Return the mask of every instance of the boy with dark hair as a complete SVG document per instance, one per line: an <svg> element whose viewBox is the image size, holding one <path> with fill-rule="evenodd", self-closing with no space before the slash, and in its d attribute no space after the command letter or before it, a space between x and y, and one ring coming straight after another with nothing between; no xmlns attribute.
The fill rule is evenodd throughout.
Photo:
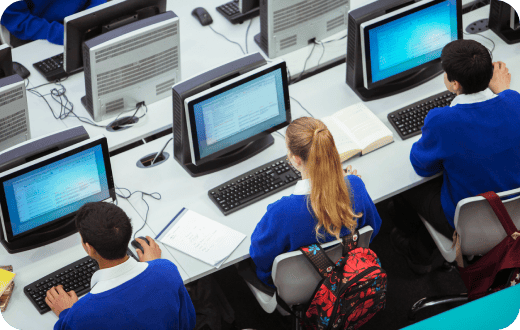
<svg viewBox="0 0 520 330"><path fill-rule="evenodd" d="M417 215L418 213L439 232L451 240L454 229L454 218L456 206L460 200L489 191L501 192L520 187L520 94L509 89L511 76L504 62L493 62L489 51L478 42L471 40L455 40L444 46L441 57L444 73L444 82L448 90L457 95L447 107L432 109L425 119L421 138L411 147L410 160L417 175L428 177L443 172L442 176L403 193L394 199L396 215L394 221L397 228L392 231L391 240L397 251L406 257L408 264L414 272L421 274L432 271L436 247L426 228Z"/></svg>
<svg viewBox="0 0 520 330"><path fill-rule="evenodd" d="M100 270L94 273L91 280L91 291L79 301L74 291L65 292L62 286L54 287L48 291L45 301L59 318L53 329L177 329L184 330L193 329L195 325L195 310L175 264L161 258L161 250L154 240L148 236L149 245L143 240L137 239L144 249L144 253L137 249L140 262L128 257L126 252L132 233L132 226L129 218L118 206L103 202L84 204L78 211L75 220L85 250L89 256L98 262Z"/></svg>
<svg viewBox="0 0 520 330"><path fill-rule="evenodd" d="M65 17L106 2L106 0L24 0L22 1L17 1L8 6L2 15L1 19L1 23L12 35L21 40L32 40L45 39L54 44L63 45L64 30L63 21Z"/></svg>

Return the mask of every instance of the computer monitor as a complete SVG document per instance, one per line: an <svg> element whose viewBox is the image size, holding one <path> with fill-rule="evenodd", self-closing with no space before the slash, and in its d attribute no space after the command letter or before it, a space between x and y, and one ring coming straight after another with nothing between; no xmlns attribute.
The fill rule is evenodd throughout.
<svg viewBox="0 0 520 330"><path fill-rule="evenodd" d="M440 58L443 47L449 42L462 38L462 19L461 0L426 0L415 3L401 0L380 0L360 8L349 13L349 33L347 45L347 83L358 95L364 101L371 100L392 95L414 87L435 77L443 72Z"/></svg>
<svg viewBox="0 0 520 330"><path fill-rule="evenodd" d="M84 41L88 40L107 32L125 25L166 12L166 0L114 0L106 3L77 13L64 18L64 70L68 73L74 73L83 68L82 47Z"/></svg>
<svg viewBox="0 0 520 330"><path fill-rule="evenodd" d="M274 143L271 133L288 125L291 120L290 105L285 61L279 61L267 64L260 54L256 53L237 60L173 86L174 120L174 154L176 159L191 176L199 176L226 168L253 156Z"/></svg>
<svg viewBox="0 0 520 330"><path fill-rule="evenodd" d="M519 15L511 5L503 1L495 0L491 0L488 27L496 34L508 44L514 44L520 42L520 30Z"/></svg>
<svg viewBox="0 0 520 330"><path fill-rule="evenodd" d="M266 54L270 58L275 58L302 48L307 46L311 43L321 40L347 29L347 14L350 8L350 0L260 0L260 34L255 36L255 41Z"/></svg>
<svg viewBox="0 0 520 330"><path fill-rule="evenodd" d="M23 251L50 243L75 233L76 229L73 219L77 210L85 203L99 201L112 201L116 199L107 142L105 137L102 136L87 140L6 171L0 174L0 203L1 209L2 243L10 253Z"/></svg>
<svg viewBox="0 0 520 330"><path fill-rule="evenodd" d="M84 42L83 47L83 56L85 64L85 83L86 95L81 101L95 122L115 117L125 110L133 110L141 104L149 105L168 96L172 86L181 79L180 64L180 50L179 19L171 10L163 13L131 23L108 32ZM118 123L136 122L137 117L130 118L124 117L108 127L125 126Z"/></svg>
<svg viewBox="0 0 520 330"><path fill-rule="evenodd" d="M12 60L11 47L5 44L4 45L0 45L0 78L4 78L13 75L14 73L12 62Z"/></svg>

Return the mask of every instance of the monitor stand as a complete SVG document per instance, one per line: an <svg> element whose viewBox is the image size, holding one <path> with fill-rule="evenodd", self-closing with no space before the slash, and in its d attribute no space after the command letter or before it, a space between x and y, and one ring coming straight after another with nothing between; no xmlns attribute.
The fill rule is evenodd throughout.
<svg viewBox="0 0 520 330"><path fill-rule="evenodd" d="M369 101L386 97L403 92L422 84L436 77L444 72L439 60L438 63L428 66L417 72L393 82L389 83L389 84L371 89L366 89L363 85L357 88L353 88L354 92L364 101Z"/></svg>
<svg viewBox="0 0 520 330"><path fill-rule="evenodd" d="M76 233L77 230L73 216L70 220L65 223L61 223L51 226L44 232L34 233L24 237L17 239L13 242L8 242L4 240L3 232L0 232L1 237L0 241L7 251L8 253L12 254L29 250L49 244L62 239Z"/></svg>
<svg viewBox="0 0 520 330"><path fill-rule="evenodd" d="M183 167L192 177L196 177L208 174L225 169L245 160L259 153L274 144L274 139L271 134L267 135L249 143L245 146L221 156L216 159L200 165L196 166L192 163L185 164L181 164Z"/></svg>

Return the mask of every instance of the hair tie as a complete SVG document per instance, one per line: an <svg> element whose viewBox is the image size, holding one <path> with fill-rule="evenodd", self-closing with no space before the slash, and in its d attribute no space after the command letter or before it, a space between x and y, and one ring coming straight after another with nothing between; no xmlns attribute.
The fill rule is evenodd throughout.
<svg viewBox="0 0 520 330"><path fill-rule="evenodd" d="M319 133L325 130L326 129L316 129L314 132L314 136L315 136Z"/></svg>

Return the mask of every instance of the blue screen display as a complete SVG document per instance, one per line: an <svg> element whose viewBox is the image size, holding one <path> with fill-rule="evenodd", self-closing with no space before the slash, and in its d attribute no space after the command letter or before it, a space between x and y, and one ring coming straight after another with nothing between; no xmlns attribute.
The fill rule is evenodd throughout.
<svg viewBox="0 0 520 330"><path fill-rule="evenodd" d="M447 0L369 30L370 63L371 67L372 83L377 82L436 59L440 58L443 47L448 43L457 39L457 13L456 0Z"/></svg>
<svg viewBox="0 0 520 330"><path fill-rule="evenodd" d="M101 144L93 147L63 159L8 180L3 183L13 236L18 235L76 211L85 203L104 200L110 198L103 154Z"/></svg>
<svg viewBox="0 0 520 330"><path fill-rule="evenodd" d="M281 69L277 69L234 88L193 105L200 159L253 136L286 121L286 114L282 74Z"/></svg>

